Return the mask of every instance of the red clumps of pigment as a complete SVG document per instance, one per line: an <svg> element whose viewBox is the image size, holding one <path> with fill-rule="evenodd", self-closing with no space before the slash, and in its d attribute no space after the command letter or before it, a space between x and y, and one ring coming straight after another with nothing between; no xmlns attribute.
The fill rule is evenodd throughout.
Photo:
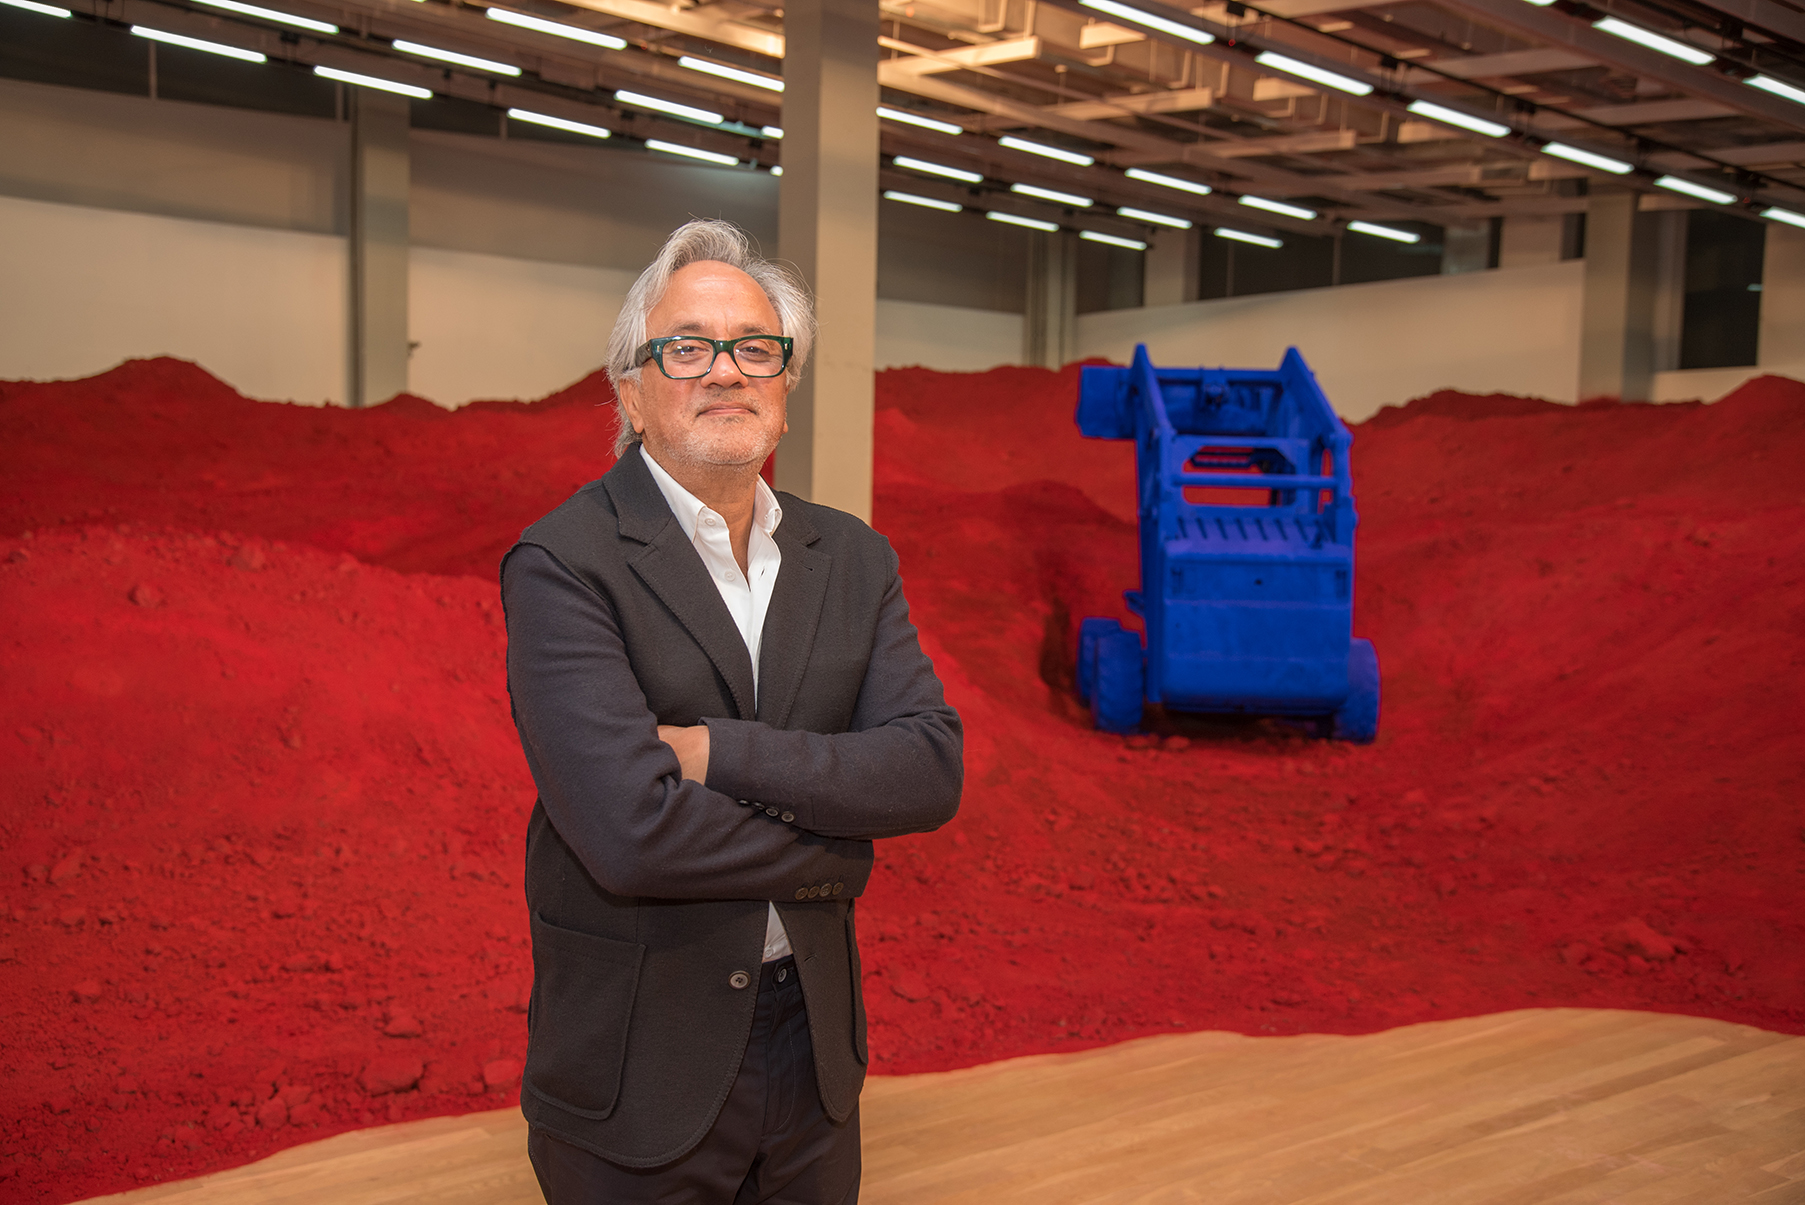
<svg viewBox="0 0 1805 1205"><path fill-rule="evenodd" d="M1686 1012L1805 1032L1801 687L1805 506L1787 478L1805 450L1805 385L1766 377L1712 406L1587 406L1436 395L1356 427L1355 481L1362 517L1356 629L1377 642L1387 692L1379 742L1363 749L1314 741L1280 724L1157 714L1129 739L1093 733L1069 691L1073 634L1084 614L1126 615L1119 592L1136 584L1130 448L1080 439L1072 423L1075 374L1006 368L970 377L909 370L880 375L876 523L897 545L924 643L968 724L967 790L960 818L940 832L888 842L860 912L875 1071L933 1070L1180 1029L1358 1033L1421 1020L1526 1007L1585 1006ZM439 411L413 399L355 413L246 402L189 364L151 360L81 382L0 385L0 599L11 622L0 705L0 1005L11 1021L0 1077L0 1197L58 1202L211 1170L351 1127L501 1106L517 1094L530 963L518 871L532 792L507 714L494 564L521 527L610 463L606 388L593 380L547 402Z"/></svg>

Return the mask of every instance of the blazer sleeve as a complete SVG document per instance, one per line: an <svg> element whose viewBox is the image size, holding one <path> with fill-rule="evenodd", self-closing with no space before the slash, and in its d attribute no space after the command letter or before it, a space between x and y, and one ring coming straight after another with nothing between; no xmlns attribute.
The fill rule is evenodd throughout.
<svg viewBox="0 0 1805 1205"><path fill-rule="evenodd" d="M617 895L674 899L795 900L798 887L842 881L849 896L862 893L872 868L872 848L867 841L828 838L773 819L693 780L685 780L675 752L656 735L657 722L631 669L613 607L542 547L523 543L510 552L502 569L502 592L508 632L507 671L513 714L542 805L555 830L602 888Z"/></svg>
<svg viewBox="0 0 1805 1205"><path fill-rule="evenodd" d="M762 722L709 718L710 745L707 785L732 797L778 804L795 815L795 825L825 837L874 839L934 830L955 816L963 787L963 737L960 716L948 705L930 659L922 651L891 552L889 581L882 601L871 654L848 731L834 734L778 729Z"/></svg>

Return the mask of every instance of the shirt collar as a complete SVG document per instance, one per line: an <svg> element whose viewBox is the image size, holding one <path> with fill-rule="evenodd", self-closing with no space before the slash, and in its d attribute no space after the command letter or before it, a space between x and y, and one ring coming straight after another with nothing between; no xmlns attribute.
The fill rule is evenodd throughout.
<svg viewBox="0 0 1805 1205"><path fill-rule="evenodd" d="M702 512L709 508L680 484L651 456L642 443L638 445L638 451L688 540L694 541ZM754 527L771 537L782 520L782 510L774 493L760 476L756 478L753 517Z"/></svg>

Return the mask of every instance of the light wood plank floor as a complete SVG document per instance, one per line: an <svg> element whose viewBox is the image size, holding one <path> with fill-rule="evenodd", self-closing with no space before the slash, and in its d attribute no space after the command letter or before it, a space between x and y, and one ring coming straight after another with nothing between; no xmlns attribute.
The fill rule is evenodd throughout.
<svg viewBox="0 0 1805 1205"><path fill-rule="evenodd" d="M1805 1205L1805 1040L1718 1021L1634 1012L1534 1010L1411 1026L1375 1035L1254 1038L1218 1033L1161 1036L1071 1055L1037 1056L947 1073L873 1079L864 1096L865 1205L936 1203L1207 1202L1211 1205L1567 1205L1607 1201L1635 1205ZM524 1155L524 1125L508 1110L345 1134L214 1176L101 1199L126 1205L543 1205Z"/></svg>

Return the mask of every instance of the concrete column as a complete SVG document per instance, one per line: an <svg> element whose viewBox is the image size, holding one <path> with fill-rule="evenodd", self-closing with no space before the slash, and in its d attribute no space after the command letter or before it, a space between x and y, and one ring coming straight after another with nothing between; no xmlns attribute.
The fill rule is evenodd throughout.
<svg viewBox="0 0 1805 1205"><path fill-rule="evenodd" d="M1509 216L1504 219L1500 242L1499 268L1536 266L1557 263L1562 259L1563 237L1566 214Z"/></svg>
<svg viewBox="0 0 1805 1205"><path fill-rule="evenodd" d="M1685 294L1687 210L1667 210L1644 216L1652 227L1652 252L1654 259L1652 279L1651 339L1652 372L1676 371L1680 366Z"/></svg>
<svg viewBox="0 0 1805 1205"><path fill-rule="evenodd" d="M1174 305L1197 300L1199 296L1200 233L1194 228L1190 230L1160 230L1152 240L1144 257L1143 305L1148 307Z"/></svg>
<svg viewBox="0 0 1805 1205"><path fill-rule="evenodd" d="M1442 274L1452 275L1485 270L1489 267L1491 228L1489 221L1465 224L1452 224L1444 227Z"/></svg>
<svg viewBox="0 0 1805 1205"><path fill-rule="evenodd" d="M383 402L408 388L409 331L408 320L409 192L410 185L409 114L407 98L371 89L350 87L348 101L352 130L350 185L350 358L347 402L355 408Z"/></svg>
<svg viewBox="0 0 1805 1205"><path fill-rule="evenodd" d="M1075 358L1076 281L1077 239L1073 232L1063 231L1030 234L1024 329L1023 360L1025 364L1058 369Z"/></svg>
<svg viewBox="0 0 1805 1205"><path fill-rule="evenodd" d="M1615 397L1627 401L1648 401L1652 395L1655 351L1653 324L1657 256L1653 215L1639 214L1637 193L1598 186L1588 196L1584 289L1577 398Z"/></svg>
<svg viewBox="0 0 1805 1205"><path fill-rule="evenodd" d="M1758 362L1762 370L1782 372L1787 375L1805 379L1805 230L1768 222L1765 239L1760 318Z"/></svg>
<svg viewBox="0 0 1805 1205"><path fill-rule="evenodd" d="M789 397L789 432L778 449L775 476L779 488L870 520L872 502L878 183L877 54L880 9L870 0L791 0L784 8L785 55L779 235L782 255L798 268L815 295L820 333L810 368Z"/></svg>

